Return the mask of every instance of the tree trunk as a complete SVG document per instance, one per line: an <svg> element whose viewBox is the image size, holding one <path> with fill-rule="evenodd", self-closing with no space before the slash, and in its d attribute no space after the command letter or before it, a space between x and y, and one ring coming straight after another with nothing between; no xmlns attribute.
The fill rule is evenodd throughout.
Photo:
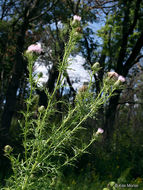
<svg viewBox="0 0 143 190"><path fill-rule="evenodd" d="M49 74L49 78L46 84L46 88L47 88L49 93L52 93L53 92L55 83L58 77L59 72L55 65L53 65L51 69ZM47 105L48 102L46 101L48 101L47 96L44 90L40 91L42 90L37 89L36 91L39 96L39 106L43 105L46 109Z"/></svg>
<svg viewBox="0 0 143 190"><path fill-rule="evenodd" d="M130 23L129 14L130 10L130 6L128 6L130 2L126 2L127 4L125 8L125 14L123 24L122 36L123 36L121 44L121 48L119 54L117 62L117 66L116 71L117 73L124 76L125 77L127 76L130 69L136 62L137 57L139 54L143 45L143 32L140 33L140 35L135 44L130 55L129 56L126 61L125 61L128 45L128 41L129 35L133 33L134 30L136 25L139 18L139 9L141 5L141 0L137 0L136 3L136 5L134 13L134 18L131 24ZM119 99L121 93L121 89L119 92L119 89L116 93L118 94L114 96L110 99L109 105L106 112L105 117L104 127L105 131L105 138L109 140L112 135L114 130L114 124L117 107Z"/></svg>
<svg viewBox="0 0 143 190"><path fill-rule="evenodd" d="M28 21L29 20L25 19L21 27L21 33L17 40L17 48L16 52L14 69L13 71L12 78L9 84L6 95L6 102L4 108L4 110L2 115L2 119L1 132L2 136L4 139L9 136L10 135L8 135L11 122L13 114L15 110L16 100L16 94L19 87L20 81L21 76L23 75L24 69L26 66L26 64L23 58L23 56L22 54L24 49L24 45L25 33L27 29L28 25Z"/></svg>
<svg viewBox="0 0 143 190"><path fill-rule="evenodd" d="M119 91L116 91L117 95L116 95L112 97L111 97L108 108L107 109L105 115L104 129L105 131L105 137L108 141L110 138L111 137L112 137L114 130L114 125L116 113L117 108L120 96L121 91L117 90Z"/></svg>

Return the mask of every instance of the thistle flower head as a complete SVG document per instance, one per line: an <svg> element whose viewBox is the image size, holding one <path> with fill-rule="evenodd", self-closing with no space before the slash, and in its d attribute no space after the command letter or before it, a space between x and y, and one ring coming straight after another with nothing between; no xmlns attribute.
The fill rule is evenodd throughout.
<svg viewBox="0 0 143 190"><path fill-rule="evenodd" d="M118 78L119 81L123 83L124 81L125 83L125 78L124 77L120 75Z"/></svg>
<svg viewBox="0 0 143 190"><path fill-rule="evenodd" d="M40 54L42 51L41 44L39 43L35 44L33 44L29 46L26 52L29 53L33 53L34 52Z"/></svg>
<svg viewBox="0 0 143 190"><path fill-rule="evenodd" d="M125 82L125 78L124 77L120 75L119 77L118 75L118 80L116 81L114 85L116 86L116 87L120 85L120 84Z"/></svg>
<svg viewBox="0 0 143 190"><path fill-rule="evenodd" d="M97 132L95 133L98 135L103 133L104 131L102 128L98 128Z"/></svg>
<svg viewBox="0 0 143 190"><path fill-rule="evenodd" d="M117 73L113 71L109 72L107 74L109 78L114 78L112 77L117 78L119 77L118 73Z"/></svg>
<svg viewBox="0 0 143 190"><path fill-rule="evenodd" d="M75 28L79 27L81 19L81 17L77 15L74 15L73 18L71 25L74 29Z"/></svg>
<svg viewBox="0 0 143 190"><path fill-rule="evenodd" d="M81 17L77 15L74 15L73 20L73 21L77 21L80 22L81 21Z"/></svg>

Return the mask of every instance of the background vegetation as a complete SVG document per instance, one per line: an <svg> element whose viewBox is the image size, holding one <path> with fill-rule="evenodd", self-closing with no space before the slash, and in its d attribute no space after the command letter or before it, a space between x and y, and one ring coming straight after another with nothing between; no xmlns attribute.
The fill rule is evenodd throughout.
<svg viewBox="0 0 143 190"><path fill-rule="evenodd" d="M88 119L83 125L87 132L78 132L77 139L88 141L96 128L104 128L103 138L93 143L88 148L89 154L85 154L77 159L75 166L68 166L62 169L58 179L53 178L53 185L49 188L60 189L97 189L110 188L108 183L113 181L117 184L134 184L138 185L138 189L143 189L143 144L142 137L143 133L142 122L143 110L142 71L143 23L143 4L142 0L96 0L92 1L72 0L2 0L0 3L0 178L2 187L6 186L6 180L13 174L11 163L4 153L4 147L9 144L13 149L13 155L23 154L24 150L22 132L18 120L24 123L24 117L20 112L26 113L26 102L30 94L28 60L24 57L24 53L29 45L40 42L44 51L39 57L37 61L39 64L43 63L49 68L47 78L44 85L44 90L37 85L34 90L34 100L30 105L30 111L35 113L32 117L37 121L37 113L38 107L43 106L47 108L49 100L46 94L46 90L51 95L54 91L60 70L58 66L63 60L71 29L71 19L75 15L81 16L81 24L76 28L76 32L80 35L71 54L73 56L79 54L85 58L84 68L90 71L95 62L99 62L101 68L97 73L93 75L93 83L91 93L99 94L102 88L105 77L109 71L115 71L126 78L125 87L116 90L114 95L104 104L98 110L93 117ZM57 103L54 108L57 112L50 116L50 122L56 126L58 122L61 122L66 114L68 114L69 108L65 108L64 102L74 108L76 98L79 92L73 88L73 81L69 76L66 68L64 68L64 76L66 80L64 82L65 87L57 90L54 98ZM83 104L83 110L85 109L88 101L88 97ZM101 29L95 31L96 25ZM50 134L48 126L45 131ZM71 151L67 149L67 156ZM83 90L87 86L81 86Z"/></svg>

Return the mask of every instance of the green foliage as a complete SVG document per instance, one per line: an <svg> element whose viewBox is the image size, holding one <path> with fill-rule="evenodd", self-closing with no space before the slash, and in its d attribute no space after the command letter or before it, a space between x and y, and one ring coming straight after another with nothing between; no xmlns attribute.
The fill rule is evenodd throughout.
<svg viewBox="0 0 143 190"><path fill-rule="evenodd" d="M58 103L55 98L56 91L60 89L64 76L63 74L67 68L68 64L68 58L70 54L73 49L78 38L78 34L75 27L73 27L69 37L69 41L65 47L65 52L63 57L63 61L58 65L59 73L54 91L50 96L47 92L48 100L48 106L45 108L42 106L38 108L36 119L33 118L34 111L30 110L34 100L35 103L35 96L34 92L38 81L34 81L33 76L33 63L36 59L35 54L31 53L26 53L25 55L29 62L28 68L29 72L29 76L30 92L28 99L26 101L26 112L21 112L24 118L24 122L19 121L20 126L22 131L24 152L21 154L16 155L7 150L8 144L5 148L5 155L10 159L13 171L13 174L7 181L6 187L4 189L16 190L21 190L39 189L44 189L48 187L50 189L54 188L55 181L61 174L62 169L66 166L73 165L77 158L81 156L83 153L87 153L87 150L94 141L98 140L100 134L94 131L91 137L88 142L84 141L76 136L78 131L82 131L83 127L82 126L87 119L91 117L92 118L100 107L107 102L107 101L112 95L112 94L117 87L115 81L106 78L102 91L98 95L91 93L92 83L92 79L93 75L91 75L91 80L88 87L86 91L81 91L77 94L75 103L75 107L68 106L68 112L64 115L62 121L52 121L51 118L52 114L56 116L57 109L56 111L55 106Z"/></svg>
<svg viewBox="0 0 143 190"><path fill-rule="evenodd" d="M104 26L99 30L98 31L97 36L99 36L99 40L101 38L102 49L102 53L108 57L106 64L108 66L108 70L117 68L117 61L121 58L119 57L120 53L121 48L122 50L122 46L124 43L124 50L126 54L123 61L125 62L131 53L141 33L142 29L142 27L140 23L142 22L141 16L142 12L141 14L142 8L141 10L142 3L138 4L137 5L137 1L119 1L118 4L119 6L109 13L106 17L106 21Z"/></svg>
<svg viewBox="0 0 143 190"><path fill-rule="evenodd" d="M143 164L143 150L142 137L143 133L142 128L142 105L130 110L133 112L129 118L129 106L124 106L117 118L117 123L114 128L115 130L112 138L110 144L106 145L101 136L97 136L95 126L91 130L86 122L88 118L95 118L100 106L109 104L109 99L116 88L120 88L109 78L102 78L104 75L100 77L100 71L96 73L97 80L103 80L103 87L101 84L101 90L98 95L92 90L96 88L92 82L93 75L91 75L91 80L88 86L84 86L77 92L73 106L69 102L63 98L58 101L56 99L56 94L62 87L63 81L66 76L66 70L69 64L68 59L71 53L81 51L85 58L88 64L87 68L91 68L91 66L95 61L100 60L100 55L106 55L106 60L101 63L104 71L117 68L117 60L120 59L119 54L122 47L122 41L124 41L124 35L133 23L135 12L136 1L118 1L118 5L114 9L108 13L105 24L98 33L98 36L101 40L97 43L94 38L94 30L87 27L83 29L80 25L73 28L70 33L70 17L75 11L75 7L77 1L73 1L70 7L68 1L60 0L55 4L54 9L48 12L46 11L52 1L39 1L38 6L34 8L34 13L31 18L41 15L41 10L47 13L30 23L30 29L34 36L26 34L26 45L39 39L38 34L41 38L41 31L45 30L46 38L48 38L47 46L52 52L48 58L47 63L51 63L58 66L59 74L56 85L52 94L47 93L48 103L47 109L42 106L38 108L38 98L35 94L36 86L38 82L39 78L35 82L32 74L33 64L37 57L32 54L27 54L29 62L29 84L27 93L29 97L25 102L27 111L23 107L22 118L17 125L17 116L13 117L10 133L13 139L21 143L22 136L22 148L24 149L19 155L18 150L10 152L5 152L11 161L13 172L12 176L7 181L5 189L62 189L82 189L111 189L112 182L121 183L125 183L140 184L139 188L142 189L142 182L143 178L142 174ZM11 17L9 16L10 22L2 21L0 24L0 38L1 42L0 49L0 58L2 58L2 63L0 66L0 71L4 72L4 79L0 83L2 94L5 100L6 91L9 81L9 76L12 76L12 72L16 47L17 36L19 36L19 27L23 21L21 14L26 6L25 1L12 1L18 5L11 7ZM63 170L75 164L82 154L88 152L92 153L92 162L93 168L91 167L89 171L85 171L79 175L72 174L66 178L63 174ZM128 35L126 53L123 62L127 60L142 31L143 22L142 15L142 2L137 21L132 32ZM76 13L82 16L82 22L87 26L87 21L94 22L96 18L96 10L89 11L87 5L91 5L89 0L80 4ZM129 8L128 19L125 26L124 23L125 14ZM57 108L58 103L62 104L62 114ZM12 32L10 26L18 22ZM56 23L61 23L62 27L55 28ZM142 102L142 92L137 96ZM138 91L142 91L142 84L139 85ZM80 46L77 46L77 40L80 40ZM55 23L53 28L48 25ZM126 29L124 34L122 28ZM65 47L65 53L62 52ZM95 125L98 126L98 120Z"/></svg>

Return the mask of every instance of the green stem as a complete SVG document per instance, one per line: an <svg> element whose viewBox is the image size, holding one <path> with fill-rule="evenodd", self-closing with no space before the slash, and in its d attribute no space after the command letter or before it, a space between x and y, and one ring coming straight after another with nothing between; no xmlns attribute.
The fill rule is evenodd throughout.
<svg viewBox="0 0 143 190"><path fill-rule="evenodd" d="M32 59L29 63L29 81L31 88L30 89L30 93L27 104L26 116L25 121L24 136L24 141L25 155L25 162L27 159L27 151L28 153L27 148L27 143L26 145L27 139L28 127L29 113L31 100L32 96L33 88L33 82L32 73L33 63Z"/></svg>
<svg viewBox="0 0 143 190"><path fill-rule="evenodd" d="M64 67L67 63L67 61L71 52L75 45L74 37L74 33L73 32L75 31L72 31L70 37L69 41L66 47L65 48L65 53L63 59L63 60L60 67L63 68L64 68ZM62 75L64 72L64 70L62 69L60 69L60 72L59 72L57 80L56 85L52 94L49 100L48 105L45 111L41 124L41 126L44 126L45 122L45 120L47 116L48 111L51 105L51 103L56 92L60 83L60 79Z"/></svg>

